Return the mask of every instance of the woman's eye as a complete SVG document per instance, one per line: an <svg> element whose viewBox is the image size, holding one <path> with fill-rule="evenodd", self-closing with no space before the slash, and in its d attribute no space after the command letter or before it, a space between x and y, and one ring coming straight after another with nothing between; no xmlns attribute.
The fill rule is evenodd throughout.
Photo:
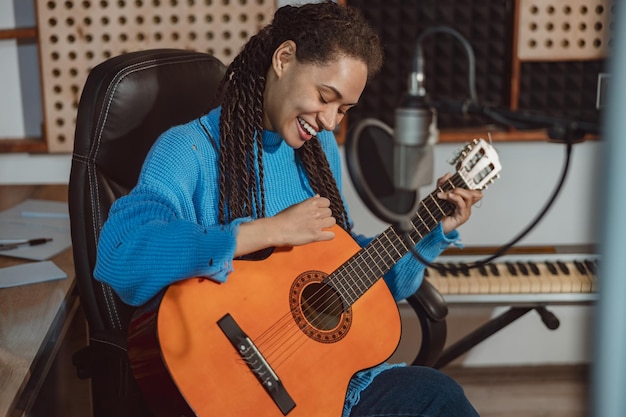
<svg viewBox="0 0 626 417"><path fill-rule="evenodd" d="M350 110L354 107L352 106L348 106L350 107L340 107L338 110L339 113L343 115L347 114L349 110Z"/></svg>
<svg viewBox="0 0 626 417"><path fill-rule="evenodd" d="M322 95L320 94L319 98L321 103L326 104L328 103Z"/></svg>

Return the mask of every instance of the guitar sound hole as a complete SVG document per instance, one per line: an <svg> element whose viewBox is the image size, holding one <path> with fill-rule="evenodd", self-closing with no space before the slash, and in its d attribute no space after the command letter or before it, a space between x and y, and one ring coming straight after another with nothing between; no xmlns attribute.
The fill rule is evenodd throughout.
<svg viewBox="0 0 626 417"><path fill-rule="evenodd" d="M301 302L302 312L307 321L314 327L322 331L328 331L334 329L339 325L343 311L343 305L341 299L333 289L322 283L312 283L303 288Z"/></svg>
<svg viewBox="0 0 626 417"><path fill-rule="evenodd" d="M293 320L303 333L308 337L320 343L335 343L343 339L348 333L351 327L352 319L352 309L344 306L340 292L325 281L328 275L322 271L310 270L302 273L293 281L289 294L289 304Z"/></svg>

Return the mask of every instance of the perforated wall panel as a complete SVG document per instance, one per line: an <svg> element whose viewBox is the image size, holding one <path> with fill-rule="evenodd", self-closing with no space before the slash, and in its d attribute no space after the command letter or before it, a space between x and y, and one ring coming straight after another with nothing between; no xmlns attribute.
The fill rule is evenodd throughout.
<svg viewBox="0 0 626 417"><path fill-rule="evenodd" d="M180 48L208 52L228 64L247 40L262 27L270 22L276 7L274 0L37 0L37 13L44 112L44 133L50 152L72 152L77 105L83 85L90 70L99 63L113 56L132 51L157 48Z"/></svg>
<svg viewBox="0 0 626 417"><path fill-rule="evenodd" d="M552 0L548 2L533 0L520 0L519 11L519 34L517 47L519 59L523 61L553 61L602 59L608 55L610 49L613 2L608 0Z"/></svg>

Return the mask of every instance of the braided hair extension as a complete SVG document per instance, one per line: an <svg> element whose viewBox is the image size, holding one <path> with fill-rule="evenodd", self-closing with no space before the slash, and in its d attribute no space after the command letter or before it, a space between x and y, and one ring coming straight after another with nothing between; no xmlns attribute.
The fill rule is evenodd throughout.
<svg viewBox="0 0 626 417"><path fill-rule="evenodd" d="M235 218L250 216L256 218L265 216L265 205L262 162L263 98L267 72L271 65L272 56L276 48L285 41L292 40L296 45L296 59L301 63L324 64L344 56L352 57L365 62L368 68L368 79L378 72L382 64L382 50L378 36L355 10L331 1L319 3L308 3L301 6L283 6L276 11L273 22L251 38L228 67L219 89L222 105L220 128L221 145L219 161L220 178L219 189L219 221L224 224ZM349 232L348 216L326 157L318 140L312 139L296 151L314 191L331 200L331 209L340 226ZM234 168L238 172L233 175Z"/></svg>
<svg viewBox="0 0 626 417"><path fill-rule="evenodd" d="M332 173L319 141L313 138L296 151L307 173L312 187L315 192L329 199L331 211L339 224L344 230L348 231L351 229L347 212L344 205L335 180Z"/></svg>
<svg viewBox="0 0 626 417"><path fill-rule="evenodd" d="M262 217L265 213L262 160L263 100L266 73L271 61L271 45L267 33L269 29L265 28L251 39L229 66L220 85L218 96L222 97L222 107L220 125L220 143L219 168L220 174L219 193L219 221L224 225L234 218L245 217ZM232 175L231 169L237 169L237 175Z"/></svg>

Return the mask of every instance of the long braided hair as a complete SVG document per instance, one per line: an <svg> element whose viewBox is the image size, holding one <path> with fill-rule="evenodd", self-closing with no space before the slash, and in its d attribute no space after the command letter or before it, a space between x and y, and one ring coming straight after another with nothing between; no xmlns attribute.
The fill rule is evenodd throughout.
<svg viewBox="0 0 626 417"><path fill-rule="evenodd" d="M354 57L366 63L368 68L368 78L372 77L382 66L382 50L378 36L355 10L330 2L310 3L298 7L284 6L277 10L272 23L251 38L228 67L219 89L222 107L220 124L219 189L219 220L223 225L236 218L249 216L255 218L265 216L265 194L263 185L262 142L263 120L263 97L267 74L274 50L287 39L296 42L296 58L301 63L323 64L342 56ZM296 153L304 168L314 191L330 199L332 213L341 227L348 231L350 227L346 210L326 157L318 140L314 139L305 143Z"/></svg>

